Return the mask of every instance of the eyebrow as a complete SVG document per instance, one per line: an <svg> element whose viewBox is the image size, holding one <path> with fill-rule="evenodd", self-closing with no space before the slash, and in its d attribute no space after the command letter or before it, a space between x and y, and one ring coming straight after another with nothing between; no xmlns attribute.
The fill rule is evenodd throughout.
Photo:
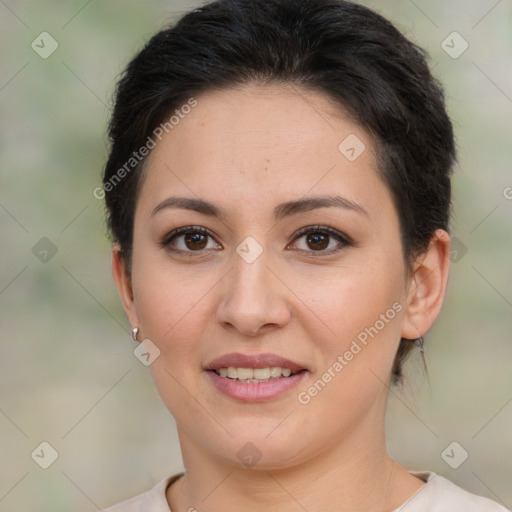
<svg viewBox="0 0 512 512"><path fill-rule="evenodd" d="M353 211L363 215L368 216L367 211L359 204L337 195L331 196L322 196L314 197L281 203L274 208L274 218L279 221L286 217L310 211L321 208L335 207ZM165 209L173 208L189 210L208 216L224 219L228 216L226 210L212 203L202 199L183 197L168 197L157 205L151 212L151 217Z"/></svg>

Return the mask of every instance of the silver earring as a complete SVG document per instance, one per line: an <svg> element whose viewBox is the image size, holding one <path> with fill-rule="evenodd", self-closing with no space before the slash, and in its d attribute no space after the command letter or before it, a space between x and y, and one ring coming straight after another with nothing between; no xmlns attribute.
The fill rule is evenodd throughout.
<svg viewBox="0 0 512 512"><path fill-rule="evenodd" d="M415 343L419 348L421 352L424 352L423 342L423 338L421 337L416 340L415 339Z"/></svg>
<svg viewBox="0 0 512 512"><path fill-rule="evenodd" d="M133 341L138 341L137 339L138 331L139 333L139 328L137 327L133 328L132 329L132 337Z"/></svg>

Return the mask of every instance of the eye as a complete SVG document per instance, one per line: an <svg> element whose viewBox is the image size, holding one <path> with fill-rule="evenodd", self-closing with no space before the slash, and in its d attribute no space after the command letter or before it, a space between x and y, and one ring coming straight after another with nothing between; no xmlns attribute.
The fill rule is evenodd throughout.
<svg viewBox="0 0 512 512"><path fill-rule="evenodd" d="M161 246L172 252L177 252L186 253L201 252L207 249L217 248L221 247L215 243L209 247L209 238L214 239L207 229L196 226L188 226L186 227L178 228L165 236L161 243Z"/></svg>
<svg viewBox="0 0 512 512"><path fill-rule="evenodd" d="M213 249L217 250L223 248L213 240L213 236L207 229L197 226L187 226L174 230L165 236L160 245L171 252L180 253L187 256L199 255L208 249ZM340 251L345 247L353 245L352 240L347 236L329 227L328 226L306 226L295 234L295 240L304 239L303 243L299 245L298 250L311 253L321 253L320 256L336 253Z"/></svg>
<svg viewBox="0 0 512 512"><path fill-rule="evenodd" d="M298 249L302 251L322 253L321 255L328 254L332 254L338 252L344 248L353 245L352 240L347 236L333 229L326 226L310 226L303 228L296 233L296 240L304 239L303 243L299 245Z"/></svg>

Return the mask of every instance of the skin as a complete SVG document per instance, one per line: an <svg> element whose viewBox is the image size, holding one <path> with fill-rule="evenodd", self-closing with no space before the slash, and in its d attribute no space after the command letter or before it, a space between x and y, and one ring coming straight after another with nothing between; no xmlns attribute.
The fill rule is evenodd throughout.
<svg viewBox="0 0 512 512"><path fill-rule="evenodd" d="M213 91L197 97L198 105L154 148L147 162L135 213L133 255L130 274L116 244L112 253L113 275L131 325L140 327L139 340L150 339L162 353L149 367L161 398L176 420L186 474L167 490L167 501L174 512L196 509L204 512L231 509L250 511L393 511L425 484L391 459L385 448L384 416L393 360L401 337L413 339L427 332L440 311L448 276L450 239L445 231L437 230L428 249L408 271L403 259L398 218L389 190L378 175L373 143L369 135L325 95L288 85L247 85L236 89ZM248 354L272 352L303 364L310 372L298 386L271 401L246 404L218 392L202 368L214 358L233 351ZM352 341L398 301L402 310L305 406L296 397L318 380L351 345ZM360 206L365 213L348 208L326 207L275 220L272 209L282 202L336 194ZM205 199L226 210L222 219L183 209L166 208L152 215L156 206L171 195ZM213 233L198 244L186 244L183 234L170 244L182 253L173 252L160 244L171 231L182 226L201 226ZM307 235L295 235L301 227L325 225L351 238L354 244L346 246L331 236L320 246L307 241ZM367 148L355 161L349 161L337 148L349 134L356 134ZM260 256L250 264L238 255L235 248L249 235L264 249ZM256 446L262 458L250 468L237 457L238 451L249 442Z"/></svg>

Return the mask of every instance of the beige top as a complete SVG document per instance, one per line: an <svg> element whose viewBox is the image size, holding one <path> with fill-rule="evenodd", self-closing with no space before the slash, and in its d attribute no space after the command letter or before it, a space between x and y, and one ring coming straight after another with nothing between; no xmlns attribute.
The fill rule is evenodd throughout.
<svg viewBox="0 0 512 512"><path fill-rule="evenodd" d="M469 493L443 477L432 472L409 472L423 480L427 483L397 509L392 512L510 512L506 508L489 499ZM171 512L166 499L166 489L184 473L180 473L160 481L151 490L104 510L104 512Z"/></svg>

